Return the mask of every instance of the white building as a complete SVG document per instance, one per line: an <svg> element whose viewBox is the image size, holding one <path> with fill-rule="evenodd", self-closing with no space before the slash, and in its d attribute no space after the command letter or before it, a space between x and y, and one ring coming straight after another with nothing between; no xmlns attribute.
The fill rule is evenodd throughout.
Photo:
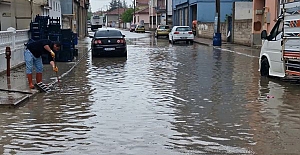
<svg viewBox="0 0 300 155"><path fill-rule="evenodd" d="M48 6L44 6L42 10L42 15L47 16L49 15L50 18L54 18L54 19L58 18L60 19L60 23L62 23L61 14L62 14L61 11L61 1L59 0L48 0Z"/></svg>

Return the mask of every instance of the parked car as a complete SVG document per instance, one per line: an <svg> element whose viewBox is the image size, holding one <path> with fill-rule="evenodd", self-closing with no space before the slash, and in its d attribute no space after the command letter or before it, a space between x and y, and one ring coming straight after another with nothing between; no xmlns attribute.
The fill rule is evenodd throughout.
<svg viewBox="0 0 300 155"><path fill-rule="evenodd" d="M91 28L91 21L89 20L87 20L87 27L90 28Z"/></svg>
<svg viewBox="0 0 300 155"><path fill-rule="evenodd" d="M134 32L136 27L136 24L132 24L131 26L130 24L130 29L129 30L130 32Z"/></svg>
<svg viewBox="0 0 300 155"><path fill-rule="evenodd" d="M194 40L194 36L192 31L190 27L188 26L174 26L169 34L169 42L173 44L176 42L181 41L186 41L186 43L190 43L192 44Z"/></svg>
<svg viewBox="0 0 300 155"><path fill-rule="evenodd" d="M145 27L142 25L137 25L135 29L135 32L140 33L138 32L145 33Z"/></svg>
<svg viewBox="0 0 300 155"><path fill-rule="evenodd" d="M168 25L159 25L156 30L155 33L155 37L159 38L157 37L161 36L168 36L171 30L170 26Z"/></svg>
<svg viewBox="0 0 300 155"><path fill-rule="evenodd" d="M116 56L127 57L127 46L125 38L125 35L122 34L120 30L112 28L100 28L102 29L98 29L95 33L94 36L90 36L91 39L92 37L91 48L92 52L92 56L96 57L97 56Z"/></svg>

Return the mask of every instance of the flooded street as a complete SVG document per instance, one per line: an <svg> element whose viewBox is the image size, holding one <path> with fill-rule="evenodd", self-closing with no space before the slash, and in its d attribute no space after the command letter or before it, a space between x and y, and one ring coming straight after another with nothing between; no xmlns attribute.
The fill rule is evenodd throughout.
<svg viewBox="0 0 300 155"><path fill-rule="evenodd" d="M171 45L166 38L156 39L148 33L140 34L123 31L127 38L128 52L128 58L93 58L90 53L68 74L62 78L55 91L46 94L40 93L27 103L15 109L1 109L0 118L1 133L0 144L0 154L85 154L92 155L97 154L118 155L123 154L138 155L217 154L296 154L300 152L299 136L300 122L300 85L273 79L261 78L258 71L258 59L256 55L243 54L243 51L230 52L196 44L191 45L181 44ZM80 47L79 51L87 52L90 45L86 43L86 47Z"/></svg>

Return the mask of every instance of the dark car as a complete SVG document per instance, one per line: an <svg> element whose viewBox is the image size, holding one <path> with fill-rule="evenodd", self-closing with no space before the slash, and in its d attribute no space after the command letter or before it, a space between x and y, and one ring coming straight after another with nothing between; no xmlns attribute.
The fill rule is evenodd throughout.
<svg viewBox="0 0 300 155"><path fill-rule="evenodd" d="M130 24L130 29L129 30L130 32L134 32L136 27L136 24L132 24L131 26Z"/></svg>
<svg viewBox="0 0 300 155"><path fill-rule="evenodd" d="M91 48L92 52L92 56L112 56L112 57L116 56L127 57L127 47L125 37L119 30L115 29L106 29L102 28L104 29L99 29L95 32L94 36L90 36L90 38L92 38Z"/></svg>

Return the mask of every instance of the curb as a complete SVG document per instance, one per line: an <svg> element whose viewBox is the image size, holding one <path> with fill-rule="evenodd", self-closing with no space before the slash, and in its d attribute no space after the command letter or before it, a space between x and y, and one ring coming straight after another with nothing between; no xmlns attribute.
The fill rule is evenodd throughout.
<svg viewBox="0 0 300 155"><path fill-rule="evenodd" d="M194 44L195 43L202 45L208 46L212 46L212 44L205 43L197 41L194 40Z"/></svg>

